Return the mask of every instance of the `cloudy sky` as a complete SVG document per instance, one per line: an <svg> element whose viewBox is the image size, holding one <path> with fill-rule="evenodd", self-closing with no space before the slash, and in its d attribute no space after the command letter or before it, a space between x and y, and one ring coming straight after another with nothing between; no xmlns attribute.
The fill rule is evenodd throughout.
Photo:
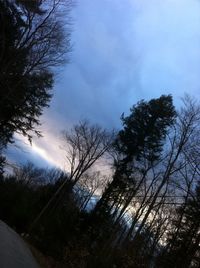
<svg viewBox="0 0 200 268"><path fill-rule="evenodd" d="M173 94L175 105L179 105L179 99L185 92L200 100L200 0L117 0L78 0L76 5L71 14L73 21L73 27L72 40L73 50L70 56L71 63L64 67L62 71L58 71L54 89L54 95L49 109L45 110L41 119L42 125L43 138L34 139L32 147L21 137L17 136L17 147L12 145L7 152L8 158L12 161L23 162L25 158L41 166L54 165L64 167L65 161L63 152L60 148L60 132L64 129L68 129L75 123L86 118L107 128L120 128L120 115L124 112L128 114L129 108L139 100L158 97L162 94Z"/></svg>

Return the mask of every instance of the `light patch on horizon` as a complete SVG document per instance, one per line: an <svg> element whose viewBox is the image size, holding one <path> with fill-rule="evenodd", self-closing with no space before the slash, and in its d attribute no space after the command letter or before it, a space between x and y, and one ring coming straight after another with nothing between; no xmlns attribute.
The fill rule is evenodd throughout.
<svg viewBox="0 0 200 268"><path fill-rule="evenodd" d="M47 134L48 133L44 133L42 134L46 134L45 137L38 138L34 138L31 144L30 143L27 139L27 138L21 135L17 134L15 134L16 147L11 145L9 146L7 151L7 155L9 162L13 162L13 164L23 164L29 161L33 162L36 165L43 166L47 168L51 167L55 167L64 170L66 170L66 166L64 162L64 155L62 150L58 150L60 149L58 139L56 139L52 135L52 137Z"/></svg>
<svg viewBox="0 0 200 268"><path fill-rule="evenodd" d="M31 149L41 156L43 158L48 162L51 164L60 168L63 169L63 168L59 162L54 160L55 159L51 158L48 152L42 148L38 146L33 142L32 141Z"/></svg>
<svg viewBox="0 0 200 268"><path fill-rule="evenodd" d="M28 144L26 145L29 146L29 150L32 151L32 150L45 160L50 164L65 171L66 170L67 171L68 169L65 162L65 153L61 148L62 140L57 137L48 133L44 130L43 133L44 137L39 138L35 138L32 143L32 145Z"/></svg>

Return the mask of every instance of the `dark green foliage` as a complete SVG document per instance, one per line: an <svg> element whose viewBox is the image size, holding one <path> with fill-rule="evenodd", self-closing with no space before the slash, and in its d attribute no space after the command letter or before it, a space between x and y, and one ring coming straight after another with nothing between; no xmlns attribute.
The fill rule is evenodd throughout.
<svg viewBox="0 0 200 268"><path fill-rule="evenodd" d="M0 211L0 218L5 221L20 232L24 232L28 230L29 224L31 223L39 209L41 209L42 204L44 204L55 190L55 186L50 184L35 186L37 185L27 183L27 181L21 180L13 176L5 177L0 180L0 204L1 202Z"/></svg>
<svg viewBox="0 0 200 268"><path fill-rule="evenodd" d="M1 0L0 3L0 61L1 70L0 75L0 148L5 147L7 143L13 141L13 134L17 132L31 139L31 131L40 134L35 127L39 124L39 117L42 113L43 109L47 107L52 94L51 90L53 85L53 73L51 67L61 64L64 61L63 54L69 51L69 39L65 40L60 22L55 17L56 9L56 5L50 6L44 10L42 5L43 1L17 1ZM65 48L62 42L66 41Z"/></svg>
<svg viewBox="0 0 200 268"><path fill-rule="evenodd" d="M108 236L108 226L113 227L109 220L113 220L108 218L106 226L99 226L98 221L94 231L91 227L90 222L90 215L86 212L80 211L76 203L76 199L73 192L66 191L64 195L50 207L29 235L29 241L45 254L49 255L58 260L62 260L68 267L87 267L88 263L94 264L99 259L106 254L107 250L103 245L105 240ZM15 175L7 177L5 175L0 181L0 219L6 222L18 232L27 234L30 226L32 222L49 199L56 191L63 182L63 173L57 172L57 179L50 180L49 177L56 172L42 170L35 168L32 164L28 163L27 165L22 167L17 171L15 171ZM98 239L93 236L97 229L102 235ZM110 263L110 258L106 258L104 263ZM78 266L82 263L83 266Z"/></svg>
<svg viewBox="0 0 200 268"><path fill-rule="evenodd" d="M0 180L0 219L6 222L15 229L18 233L28 233L31 224L42 208L63 182L63 173L59 171L56 172L52 170L48 171L36 168L30 164L27 165L19 169L15 176L3 177ZM67 245L67 241L71 241L79 230L79 211L72 194L67 193L62 203L56 204L44 215L38 225L31 231L31 242L45 253L59 259L59 258L63 257L64 249ZM52 180L49 178L53 173L58 175Z"/></svg>
<svg viewBox="0 0 200 268"><path fill-rule="evenodd" d="M126 117L122 116L123 129L119 132L116 140L114 146L118 154L118 158L115 162L115 171L112 182L106 188L101 198L98 202L92 214L93 220L97 226L98 222L102 223L100 230L96 230L94 238L104 240L105 248L110 249L112 257L116 248L123 240L123 229L126 224L123 220L123 215L136 193L140 184L137 180L137 175L140 174L145 177L145 169L143 169L143 163L150 163L145 166L150 166L161 158L162 148L168 129L175 122L176 115L171 96L163 96L159 98L150 100L149 102L141 101L131 109L131 114ZM146 243L145 238L140 235L134 240L133 244L131 240L124 241L132 246L132 250L128 245L123 252L127 257L128 262L124 262L123 257L118 259L118 263L121 263L121 267L136 267L142 265L144 268L150 257L150 249ZM133 255L133 261L129 261ZM104 267L110 267L110 262L109 264ZM126 246L122 242L123 247Z"/></svg>
<svg viewBox="0 0 200 268"><path fill-rule="evenodd" d="M149 161L153 161L157 160L160 156L164 139L166 135L168 128L174 121L176 114L173 104L171 95L166 96L164 95L157 99L153 99L148 102L142 100L136 105L131 108L131 114L126 117L122 116L123 129L119 132L118 137L116 141L116 147L119 152L125 155L126 161L131 161L134 157L138 162L142 157Z"/></svg>
<svg viewBox="0 0 200 268"><path fill-rule="evenodd" d="M105 191L101 199L98 203L95 210L101 210L101 213L109 210L111 202L115 204L115 207L125 204L128 206L137 189L136 188L137 181L136 176L137 172L145 174L145 170L141 167L140 162L147 161L151 164L160 158L164 140L166 136L168 129L173 123L176 117L176 114L171 95L166 96L164 95L159 98L150 100L149 102L141 101L131 109L131 114L126 117L122 116L123 129L119 132L116 140L114 146L120 157L115 163L115 173L112 181ZM120 195L123 195L123 199L121 199Z"/></svg>
<svg viewBox="0 0 200 268"><path fill-rule="evenodd" d="M130 117L123 118L124 128L119 133L115 146L118 158L114 165L115 169L113 179L107 186L101 198L92 212L82 211L78 194L83 192L75 187L85 187L83 182L80 186L77 179L76 186L70 174L65 174L59 171L46 171L36 168L30 163L14 171L11 177L1 173L0 188L0 217L20 233L24 231L30 243L46 255L54 258L67 267L78 268L89 267L113 267L117 268L148 267L199 267L200 259L199 245L200 241L200 185L196 187L199 176L198 161L196 144L187 135L189 129L195 130L196 139L199 134L196 121L192 120L199 115L200 109L196 110L193 105L175 120L176 115L172 102L171 96L162 96L161 98L147 102L142 101L132 109ZM77 139L76 145L80 148L80 135L74 135ZM169 142L163 145L169 128ZM177 210L177 200L184 203ZM195 155L191 154L191 149L195 147ZM86 142L86 152L90 153L87 149L90 143ZM185 195L179 197L175 191ZM187 146L181 149L188 140ZM187 151L188 147L190 153L188 158ZM81 148L79 156L84 152ZM136 142L141 149L137 149ZM131 141L131 133L133 133L133 138ZM87 155L83 154L83 160ZM95 145L96 140L91 145ZM81 159L78 163L83 163ZM182 152L181 156L177 155Z"/></svg>

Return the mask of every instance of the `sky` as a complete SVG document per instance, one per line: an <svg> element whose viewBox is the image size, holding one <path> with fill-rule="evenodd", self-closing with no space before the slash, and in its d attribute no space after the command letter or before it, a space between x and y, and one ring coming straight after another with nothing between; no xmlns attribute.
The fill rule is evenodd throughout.
<svg viewBox="0 0 200 268"><path fill-rule="evenodd" d="M43 134L42 139L34 138L32 146L22 137L16 134L16 144L9 147L6 153L9 161L20 163L28 160L42 167L55 166L63 168L67 165L64 152L60 147L62 146L61 131L68 130L80 120L85 119L109 129L113 128L120 129L120 117L122 113L129 114L129 108L141 99L147 100L158 97L162 94L172 94L175 105L179 106L181 97L187 92L196 99L200 100L200 0L116 0L77 0L71 14L73 23L71 41L73 49L69 56L71 62L57 71L54 88L54 94L49 108L44 110L44 114L41 118L41 130Z"/></svg>

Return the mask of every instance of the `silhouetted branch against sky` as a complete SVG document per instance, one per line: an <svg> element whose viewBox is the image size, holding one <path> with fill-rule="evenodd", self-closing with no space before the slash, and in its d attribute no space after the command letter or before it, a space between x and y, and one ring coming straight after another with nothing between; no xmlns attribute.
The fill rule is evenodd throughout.
<svg viewBox="0 0 200 268"><path fill-rule="evenodd" d="M34 140L35 145L45 151L46 155L55 162L60 158L60 152L55 154L55 144L59 143L59 135L64 125L69 128L83 118L87 118L93 123L97 123L106 128L120 128L120 117L123 112L127 114L131 106L141 99L147 100L158 97L162 94L173 94L175 106L179 106L181 96L186 92L200 100L199 80L200 60L200 2L195 0L186 0L162 1L158 0L148 1L127 0L123 1L94 1L86 0L78 1L72 10L71 17L73 24L72 42L73 50L70 55L70 62L57 77L54 89L54 96L50 104L50 108L46 110L41 120L42 124L41 129L45 138ZM8 151L8 157L16 159L16 153L19 159L22 154L13 150ZM30 148L30 159L36 153L43 157L40 152Z"/></svg>

